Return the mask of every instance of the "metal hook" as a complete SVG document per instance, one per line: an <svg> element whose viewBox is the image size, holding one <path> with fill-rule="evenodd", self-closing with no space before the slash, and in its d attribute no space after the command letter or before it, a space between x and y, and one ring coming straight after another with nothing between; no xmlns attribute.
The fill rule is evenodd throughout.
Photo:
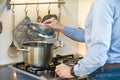
<svg viewBox="0 0 120 80"><path fill-rule="evenodd" d="M27 16L28 10L27 11L28 4L26 4L26 6L24 10L25 14L25 16Z"/></svg>
<svg viewBox="0 0 120 80"><path fill-rule="evenodd" d="M15 5L13 3L12 12L13 13L15 13L14 9Z"/></svg>
<svg viewBox="0 0 120 80"><path fill-rule="evenodd" d="M39 3L36 8L37 16L39 16L39 8L38 10L39 7Z"/></svg>
<svg viewBox="0 0 120 80"><path fill-rule="evenodd" d="M51 4L49 2L48 10L48 14L50 14L50 8Z"/></svg>
<svg viewBox="0 0 120 80"><path fill-rule="evenodd" d="M36 11L38 11L39 5L39 3L36 8Z"/></svg>

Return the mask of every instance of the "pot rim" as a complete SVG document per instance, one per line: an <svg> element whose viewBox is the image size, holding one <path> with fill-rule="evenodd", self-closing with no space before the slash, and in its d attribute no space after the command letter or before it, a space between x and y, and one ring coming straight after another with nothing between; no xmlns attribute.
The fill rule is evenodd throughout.
<svg viewBox="0 0 120 80"><path fill-rule="evenodd" d="M23 46L28 46L33 45L37 46L40 45L38 46L43 45L53 45L53 43L45 41L26 41L28 42L23 42Z"/></svg>
<svg viewBox="0 0 120 80"><path fill-rule="evenodd" d="M54 44L52 42L44 41L25 41L27 42L23 42L23 44L26 43L36 43L34 42L41 43L45 43Z"/></svg>

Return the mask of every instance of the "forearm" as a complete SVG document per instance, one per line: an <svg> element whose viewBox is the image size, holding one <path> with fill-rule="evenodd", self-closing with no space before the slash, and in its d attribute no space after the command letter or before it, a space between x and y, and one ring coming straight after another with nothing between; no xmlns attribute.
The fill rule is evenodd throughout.
<svg viewBox="0 0 120 80"><path fill-rule="evenodd" d="M63 34L65 35L73 40L81 42L85 42L84 34L84 30L81 28L73 28L65 26L64 25Z"/></svg>
<svg viewBox="0 0 120 80"><path fill-rule="evenodd" d="M108 51L108 47L106 45L102 44L92 44L89 49L88 49L86 54L83 59L79 60L78 62L74 67L74 71L77 77L78 76L83 76L91 73L97 69L105 64L108 58L107 51Z"/></svg>

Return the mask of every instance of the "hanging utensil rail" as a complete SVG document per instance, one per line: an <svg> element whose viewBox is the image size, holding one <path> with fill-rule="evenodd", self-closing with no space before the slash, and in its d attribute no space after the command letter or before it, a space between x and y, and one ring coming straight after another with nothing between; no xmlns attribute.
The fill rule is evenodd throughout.
<svg viewBox="0 0 120 80"><path fill-rule="evenodd" d="M59 0L56 2L41 2L31 3L33 2L29 3L11 3L11 0L7 0L7 7L9 11L11 9L11 5L32 5L45 4L57 4L62 5L60 4L65 4L65 1L63 0Z"/></svg>

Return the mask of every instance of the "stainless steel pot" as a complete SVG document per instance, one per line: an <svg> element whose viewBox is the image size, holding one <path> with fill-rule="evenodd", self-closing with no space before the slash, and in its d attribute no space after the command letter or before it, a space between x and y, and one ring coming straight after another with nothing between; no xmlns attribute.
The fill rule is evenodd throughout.
<svg viewBox="0 0 120 80"><path fill-rule="evenodd" d="M23 51L23 58L25 63L31 65L31 66L40 67L47 66L51 60L53 55L52 54L52 47L53 43L49 43L44 41L31 41L23 43L23 48L25 48L21 51Z"/></svg>

